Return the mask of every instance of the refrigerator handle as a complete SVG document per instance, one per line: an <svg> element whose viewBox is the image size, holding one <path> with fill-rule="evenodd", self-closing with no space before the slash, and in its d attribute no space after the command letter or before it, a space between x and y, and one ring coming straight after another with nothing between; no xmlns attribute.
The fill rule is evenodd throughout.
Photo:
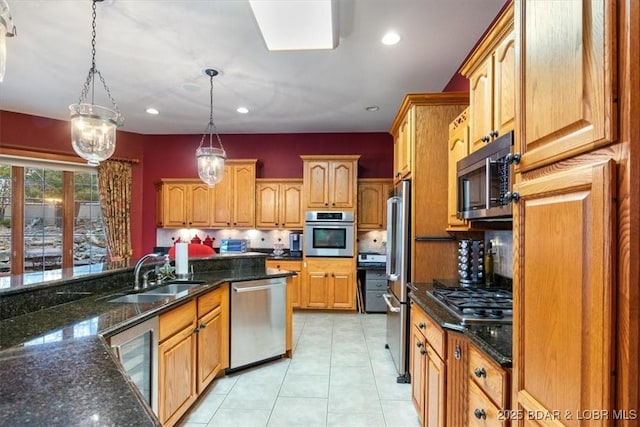
<svg viewBox="0 0 640 427"><path fill-rule="evenodd" d="M392 197L387 200L387 235L386 268L386 275L388 280L394 281L398 280L398 276L397 271L392 271L392 266L396 266L396 263L392 262L392 257L396 256L397 237L393 233L396 220L394 213L394 205L399 205L402 200L398 197Z"/></svg>

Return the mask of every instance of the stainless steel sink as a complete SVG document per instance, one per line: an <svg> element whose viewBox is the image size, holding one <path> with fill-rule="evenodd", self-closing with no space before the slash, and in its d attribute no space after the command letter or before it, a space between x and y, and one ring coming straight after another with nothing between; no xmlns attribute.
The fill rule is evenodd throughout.
<svg viewBox="0 0 640 427"><path fill-rule="evenodd" d="M124 295L107 301L109 302L114 303L150 303L162 300L168 298L172 296L171 294L158 294L141 293L135 294Z"/></svg>
<svg viewBox="0 0 640 427"><path fill-rule="evenodd" d="M148 295L161 294L175 295L201 285L204 282L191 282L189 283L174 283L168 284L151 289L144 292L144 294Z"/></svg>

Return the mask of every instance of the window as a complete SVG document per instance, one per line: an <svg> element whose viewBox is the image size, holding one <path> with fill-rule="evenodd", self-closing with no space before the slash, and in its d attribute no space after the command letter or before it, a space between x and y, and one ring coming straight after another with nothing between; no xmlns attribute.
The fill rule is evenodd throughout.
<svg viewBox="0 0 640 427"><path fill-rule="evenodd" d="M6 158L0 157L0 274L17 274L104 263L107 253L106 240L98 194L97 173L94 168L33 160ZM13 247L17 257L23 262L11 264L11 253ZM12 235L12 223L22 230L21 236ZM12 175L18 181L12 186Z"/></svg>

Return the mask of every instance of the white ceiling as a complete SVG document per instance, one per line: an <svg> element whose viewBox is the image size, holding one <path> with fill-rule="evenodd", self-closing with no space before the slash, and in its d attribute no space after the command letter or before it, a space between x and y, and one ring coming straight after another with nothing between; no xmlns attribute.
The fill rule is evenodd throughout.
<svg viewBox="0 0 640 427"><path fill-rule="evenodd" d="M123 130L145 134L196 134L204 132L209 119L209 77L202 72L206 68L216 68L222 73L214 79L214 121L220 133L372 132L388 130L405 93L442 91L463 60L507 0L340 0L340 43L335 50L268 52L247 0L106 0L97 6L96 63L124 116ZM0 109L64 120L68 120L68 106L77 102L91 64L91 0L7 0L17 29L17 37L7 38L7 66L4 80L0 85ZM380 38L389 29L398 30L403 40L396 46L381 45ZM96 81L96 103L108 106L102 86ZM144 111L149 107L157 108L161 115L151 116ZM243 116L235 111L240 105L251 111ZM366 112L365 106L380 106L378 112Z"/></svg>

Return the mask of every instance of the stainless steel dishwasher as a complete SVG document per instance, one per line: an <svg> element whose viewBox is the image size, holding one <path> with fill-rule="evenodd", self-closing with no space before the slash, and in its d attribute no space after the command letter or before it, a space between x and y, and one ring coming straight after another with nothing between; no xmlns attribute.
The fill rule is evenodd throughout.
<svg viewBox="0 0 640 427"><path fill-rule="evenodd" d="M286 343L285 339L286 319L286 278L273 278L248 281L231 282L230 349L230 371L280 357L285 351Z"/></svg>

